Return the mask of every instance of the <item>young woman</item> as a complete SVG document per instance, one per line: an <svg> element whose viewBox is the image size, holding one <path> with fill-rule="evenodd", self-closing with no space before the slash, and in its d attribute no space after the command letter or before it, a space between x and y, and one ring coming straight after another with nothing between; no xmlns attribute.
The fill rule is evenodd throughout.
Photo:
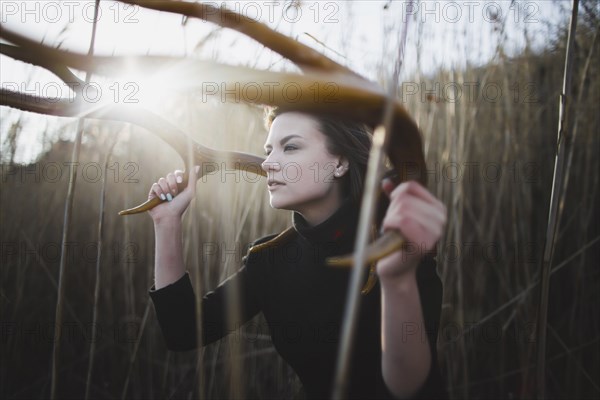
<svg viewBox="0 0 600 400"><path fill-rule="evenodd" d="M299 375L308 398L327 398L331 395L350 270L324 266L325 258L352 252L360 208L360 199L371 141L371 135L362 125L293 112L272 115L265 147L267 157L261 167L267 172L267 188L272 208L293 210L292 228L279 235L269 235L254 242L238 271L202 299L202 345L216 341L260 312L264 313L275 348ZM443 204L417 182L406 182L394 188L390 180L383 180L383 188L390 201L383 223L384 229L397 229L418 251L399 251L379 261L375 267L379 281L370 289L364 289L352 363L348 395L352 398L376 398L441 397L445 393L437 364L435 340L441 305L442 287L435 271L435 262L429 254L441 236L446 220L446 210ZM176 186L182 179L183 171L175 171L153 184L148 197L156 196L169 200L149 212L154 222L156 243L155 286L149 291L169 350L186 350L197 347L196 314L193 290L183 262L181 219L195 193L196 171L190 171L189 184L182 192ZM239 311L233 316L227 303L230 296L239 300Z"/></svg>

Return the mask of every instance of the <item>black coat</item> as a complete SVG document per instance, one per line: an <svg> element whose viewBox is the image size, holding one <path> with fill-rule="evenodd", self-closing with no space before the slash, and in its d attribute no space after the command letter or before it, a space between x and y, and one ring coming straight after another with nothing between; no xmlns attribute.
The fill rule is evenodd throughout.
<svg viewBox="0 0 600 400"><path fill-rule="evenodd" d="M351 253L358 220L358 207L347 200L329 219L314 227L309 227L299 213L294 213L293 222L294 232L276 245L247 253L239 270L204 297L202 302L203 330L203 344L211 343L232 332L260 312L264 313L274 345L279 353L295 371L302 382L308 398L329 398L331 393L350 271L346 269L324 266L325 257ZM382 379L381 364L381 297L379 283L370 292L362 296L361 307L348 392L350 398L392 398ZM150 289L150 293L167 346L171 350L189 350L197 347L195 299L188 273L178 281L159 290ZM442 297L442 285L435 271L436 265L432 257L425 256L417 272L417 279L432 358L432 367L428 378L417 398L437 398L445 395L437 360L436 342ZM240 306L237 317L232 318L227 299L238 298ZM270 235L253 242L258 245L272 240L276 235Z"/></svg>

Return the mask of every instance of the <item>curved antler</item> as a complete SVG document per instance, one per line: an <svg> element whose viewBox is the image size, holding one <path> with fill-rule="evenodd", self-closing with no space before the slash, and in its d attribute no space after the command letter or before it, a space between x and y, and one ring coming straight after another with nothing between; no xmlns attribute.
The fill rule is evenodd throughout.
<svg viewBox="0 0 600 400"><path fill-rule="evenodd" d="M45 99L0 88L0 104L26 111L65 117L82 117L125 122L134 124L144 128L154 133L173 148L185 160L188 153L188 146L192 147L193 163L201 167L198 177L204 176L208 172L212 172L211 168L217 169L223 162L228 169L244 170L262 176L266 176L260 165L265 159L248 153L232 151L220 151L204 146L193 139L174 125L150 111L140 107L131 105L105 105L97 108L91 104L81 101ZM121 211L118 215L127 215L139 213L149 210L162 202L159 198L153 198L133 208ZM184 182L179 184L184 188L187 183L187 172L184 177Z"/></svg>
<svg viewBox="0 0 600 400"><path fill-rule="evenodd" d="M334 82L351 82L365 88L373 88L373 83L345 67L338 64L315 50L269 28L265 25L240 14L207 4L172 1L120 0L126 3L139 5L145 8L176 13L190 17L196 17L235 30L252 38L293 62L306 72L315 69L336 74ZM426 183L425 163L420 134L417 126L398 102L393 100L390 120L387 127L391 132L385 150L395 170L394 183L397 184L410 178L412 171L415 180ZM318 114L334 115L368 123L373 129L383 119L385 103L392 100L376 89L376 100L360 93L360 105L353 103L351 107L347 108L350 95L346 90L339 94L343 101L338 104L328 104L324 106L316 101L313 108L308 104L302 104L302 111ZM366 249L365 265L369 265L402 247L405 242L397 232L388 232ZM329 266L352 266L354 257L350 256L334 257L327 260ZM378 220L382 220L383 216L382 209L387 209L387 202L384 196L380 196ZM283 109L298 110L296 107L277 104Z"/></svg>
<svg viewBox="0 0 600 400"><path fill-rule="evenodd" d="M89 56L52 48L42 45L4 28L0 32L0 37L35 52L49 63L68 66L105 75L114 75L122 71L125 65L134 65L145 72L154 72L168 68L168 73L175 77L186 76L190 89L201 88L208 81L220 81L224 85L217 85L215 93L221 93L223 97L259 104L267 104L280 107L283 111L300 111L315 114L330 115L366 123L373 128L381 121L388 98L378 86L308 47L274 31L264 25L233 12L207 5L173 1L124 1L149 8L202 18L239 31L253 38L296 63L304 70L305 74L259 71L249 68L228 66L220 64L174 57L141 56L135 57L113 57ZM386 152L394 168L397 183L410 178L425 182L425 164L419 129L398 101L392 103L391 133ZM174 147L185 161L187 157L187 146L190 140L184 133L162 120L160 124L156 115L136 109L136 113L123 113L124 106L107 106L88 113L92 117L102 115L107 118L130 122L148 128ZM194 162L231 160L234 164L233 168L239 167L264 176L259 164L264 160L260 157L228 152L217 152L194 142ZM403 241L387 233L371 247L369 253L379 258L400 247ZM145 211L162 202L157 198L132 209L124 211L122 215ZM61 109L61 104L48 105L53 115L68 115L62 113L83 107L82 103ZM295 87L297 96L293 99L284 91L286 85ZM258 85L262 90L258 93L246 90L247 85ZM3 91L2 104L10 105L6 100L12 98ZM12 106L23 109L23 102L12 101ZM169 135L162 135L158 126L162 126ZM344 260L336 259L337 265L343 264ZM38 105L36 113L42 111Z"/></svg>
<svg viewBox="0 0 600 400"><path fill-rule="evenodd" d="M302 69L312 69L332 72L336 71L358 76L355 72L335 62L312 48L271 29L266 25L236 12L220 7L216 7L210 4L163 0L118 0L123 3L137 5L144 8L173 13L189 17L195 17L217 25L235 30L253 39L288 59L292 61Z"/></svg>
<svg viewBox="0 0 600 400"><path fill-rule="evenodd" d="M146 8L199 18L242 33L283 56L296 64L312 78L319 79L309 74L315 70L327 73L321 83L334 83L341 88L349 84L356 88L360 88L359 93L353 93L359 96L358 104L350 99L352 92L339 90L340 103L313 101L313 107L306 103L301 105L283 104L278 100L277 105L283 109L298 110L315 114L328 114L364 122L374 128L382 121L386 102L390 100L377 85L344 66L340 65L312 48L271 29L264 24L232 11L208 4L187 2L172 0L120 0L121 2L140 6ZM422 183L426 183L425 162L420 133L417 126L399 102L395 100L392 105L391 133L386 152L396 171L397 178L395 183L399 183L412 176ZM345 108L352 102L351 109Z"/></svg>

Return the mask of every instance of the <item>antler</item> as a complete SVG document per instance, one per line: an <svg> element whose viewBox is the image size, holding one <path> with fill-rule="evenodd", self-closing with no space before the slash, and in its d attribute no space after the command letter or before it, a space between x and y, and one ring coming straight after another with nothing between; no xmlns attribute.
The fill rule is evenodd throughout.
<svg viewBox="0 0 600 400"><path fill-rule="evenodd" d="M272 30L263 24L244 16L222 8L218 8L208 4L190 3L171 1L120 0L126 3L134 4L151 9L176 13L190 17L196 17L240 32L252 38L293 62L306 72L316 69L329 72L329 79L334 78L336 84L352 82L365 90L369 93L359 93L358 105L353 100L350 91L341 91L340 98L344 100L337 104L322 104L315 101L312 108L309 104L302 104L300 108L289 108L317 114L332 114L343 118L354 119L364 122L373 127L379 124L383 116L386 103L392 107L387 127L392 133L386 147L387 154L395 168L396 185L409 178L411 170L415 173L415 179L426 184L425 163L420 134L416 125L397 101L389 104L390 99L370 82L353 71L337 63L313 49ZM388 232L366 249L365 265L369 265L401 248L404 244L402 237L396 232ZM328 258L327 263L332 266L351 266L353 262L353 255ZM380 199L378 208L387 207L385 199ZM282 108L287 108L287 104L277 104ZM349 101L352 106L347 108ZM379 219L383 218L380 212Z"/></svg>
<svg viewBox="0 0 600 400"><path fill-rule="evenodd" d="M19 46L2 46L2 53L24 61L31 62L62 74L57 76L66 79L68 67L108 75L118 74L127 65L134 65L145 72L154 72L168 68L173 77L187 76L190 89L199 88L207 81L221 81L224 85L217 88L224 91L226 97L258 104L267 104L280 107L283 111L300 111L315 114L328 115L360 121L374 127L380 123L388 98L378 86L308 47L274 31L262 24L230 11L208 5L173 1L124 1L139 6L200 18L240 31L293 61L303 69L304 74L261 71L243 67L235 67L209 62L173 57L142 56L134 57L104 57L84 55L44 46L4 28L0 32L1 37ZM84 113L89 117L125 121L147 128L171 145L186 160L188 144L192 143L195 162L200 164L209 161L227 161L234 167L266 176L260 167L263 158L243 153L217 152L191 140L188 135L149 111L122 105L108 105L94 108L80 101L69 104L53 101L46 102L2 89L1 104L44 114L72 116ZM391 133L386 152L394 168L397 183L410 178L425 182L425 164L418 127L398 101L392 103ZM399 248L403 241L388 232L371 246L369 260L378 259ZM123 215L146 211L163 201L154 199L139 206L121 213ZM292 101L281 88L293 84L299 96ZM257 93L241 89L249 85L258 85L263 89ZM348 264L348 259L335 259L337 265ZM277 82L279 86L273 87L272 82ZM36 54L35 58L24 54Z"/></svg>
<svg viewBox="0 0 600 400"><path fill-rule="evenodd" d="M292 61L303 70L312 68L317 70L333 72L337 71L352 75L358 76L355 72L337 63L313 49L276 31L257 21L222 7L216 7L210 4L163 0L120 0L121 2L159 11L164 11L201 19L242 33Z"/></svg>
<svg viewBox="0 0 600 400"><path fill-rule="evenodd" d="M0 88L0 104L26 111L34 112L42 114L69 117L82 117L127 122L140 126L154 133L167 143L185 159L188 152L188 146L192 147L193 164L201 166L199 177L203 176L209 171L209 167L217 166L222 162L230 169L245 170L262 176L266 176L260 165L265 159L248 153L231 151L219 151L202 145L194 140L178 128L164 119L146 109L130 105L105 105L98 108L82 101L78 101L41 99L37 97ZM118 215L127 215L139 213L149 210L162 202L159 198L153 198L133 208L121 211ZM179 184L183 187L187 185L189 173L185 173L183 182Z"/></svg>

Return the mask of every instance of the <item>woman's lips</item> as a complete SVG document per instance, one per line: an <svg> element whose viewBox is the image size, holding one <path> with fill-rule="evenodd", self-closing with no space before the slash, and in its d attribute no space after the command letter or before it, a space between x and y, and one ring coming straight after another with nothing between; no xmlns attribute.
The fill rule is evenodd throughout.
<svg viewBox="0 0 600 400"><path fill-rule="evenodd" d="M286 185L284 183L276 181L272 181L268 183L268 190L272 190L280 186Z"/></svg>

